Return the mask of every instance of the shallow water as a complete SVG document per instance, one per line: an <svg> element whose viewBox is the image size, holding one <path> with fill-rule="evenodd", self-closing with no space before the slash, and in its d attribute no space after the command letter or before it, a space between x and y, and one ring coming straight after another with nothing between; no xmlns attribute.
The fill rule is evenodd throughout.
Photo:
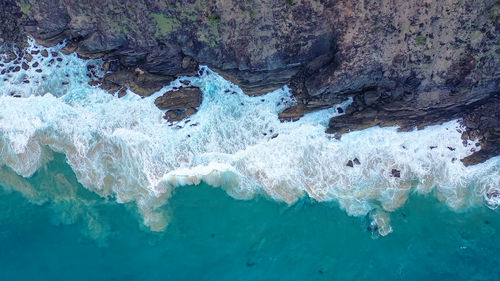
<svg viewBox="0 0 500 281"><path fill-rule="evenodd" d="M97 200L91 213L102 222L100 238L96 241L88 231L89 223L84 210L72 221L65 220L60 211L70 202L47 203L40 205L30 203L18 193L0 189L0 280L427 280L493 280L500 275L500 213L483 206L456 213L431 196L413 194L405 205L391 215L394 232L384 238L369 230L369 218L348 216L334 203L319 203L306 198L290 206L260 197L253 200L236 200L228 196L223 190L202 184L178 189L171 198L168 208L172 218L164 232L154 233L137 223L137 214L132 206L106 202L102 199L94 198L81 186L76 189L91 200ZM59 173L64 173L69 182L75 183L76 179L59 155L48 168ZM29 182L38 187L46 175L37 175Z"/></svg>
<svg viewBox="0 0 500 281"><path fill-rule="evenodd" d="M346 134L339 141L324 133L328 121L339 114L336 107L347 108L351 99L331 108L307 115L296 122L279 122L278 113L296 102L287 87L258 97L248 97L237 87L204 66L200 77L183 77L143 100L130 91L121 99L86 83L103 74L98 60L84 61L73 55L62 55L57 46L48 50L48 58L36 53L30 65L38 64L38 72L32 68L0 76L0 280L423 280L492 280L499 275L500 179L500 156L478 165L466 167L458 160L477 150L476 141L461 141L461 125L455 120L419 131L401 133L395 128L374 128ZM182 85L181 80L188 80L203 91L203 100L198 112L187 120L171 124L162 118L164 113L154 105L155 98ZM46 49L31 42L31 50ZM87 69L95 72L87 77Z"/></svg>

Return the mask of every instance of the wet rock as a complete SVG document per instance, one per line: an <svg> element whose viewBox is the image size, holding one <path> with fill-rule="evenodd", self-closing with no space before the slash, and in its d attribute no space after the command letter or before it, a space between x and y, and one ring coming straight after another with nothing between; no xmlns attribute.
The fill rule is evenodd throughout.
<svg viewBox="0 0 500 281"><path fill-rule="evenodd" d="M201 105L202 97L202 93L200 89L196 87L186 87L180 89L176 91L167 92L155 100L155 104L159 109L164 110L185 110L189 108L196 108Z"/></svg>
<svg viewBox="0 0 500 281"><path fill-rule="evenodd" d="M353 161L354 164L356 165L360 165L360 162L358 158L354 158Z"/></svg>
<svg viewBox="0 0 500 281"><path fill-rule="evenodd" d="M77 50L78 45L77 42L72 42L68 44L64 47L64 48L60 50L60 52L67 55L73 53Z"/></svg>
<svg viewBox="0 0 500 281"><path fill-rule="evenodd" d="M5 57L4 60L5 63L9 63L17 59L18 58L16 54L14 52L10 51L8 52L7 52Z"/></svg>
<svg viewBox="0 0 500 281"><path fill-rule="evenodd" d="M391 172L392 177L400 178L401 173L400 170L394 169L392 169Z"/></svg>
<svg viewBox="0 0 500 281"><path fill-rule="evenodd" d="M35 68L39 66L39 63L38 62L34 62L32 65L32 67L34 67Z"/></svg>
<svg viewBox="0 0 500 281"><path fill-rule="evenodd" d="M337 112L341 114L345 112L344 111L341 107L337 107Z"/></svg>
<svg viewBox="0 0 500 281"><path fill-rule="evenodd" d="M42 73L44 71L41 69L36 69L35 71L38 73Z"/></svg>
<svg viewBox="0 0 500 281"><path fill-rule="evenodd" d="M198 111L194 108L187 108L189 109L181 110L171 110L167 111L164 117L164 118L170 122L175 122L180 121L184 119L189 117L197 112ZM196 126L199 124L195 123L193 124L189 125L191 126Z"/></svg>
<svg viewBox="0 0 500 281"><path fill-rule="evenodd" d="M124 70L113 73L109 73L104 77L102 83L100 87L111 92L115 92L122 87L127 88L129 87L133 92L141 96L148 96L160 90L164 86L168 84L174 80L173 77L167 76L156 75L135 70Z"/></svg>
<svg viewBox="0 0 500 281"><path fill-rule="evenodd" d="M22 65L22 69L24 70L28 70L29 69L29 65L25 62L23 62Z"/></svg>
<svg viewBox="0 0 500 281"><path fill-rule="evenodd" d="M96 86L100 85L100 82L98 81L90 81L89 80L88 85L92 86Z"/></svg>

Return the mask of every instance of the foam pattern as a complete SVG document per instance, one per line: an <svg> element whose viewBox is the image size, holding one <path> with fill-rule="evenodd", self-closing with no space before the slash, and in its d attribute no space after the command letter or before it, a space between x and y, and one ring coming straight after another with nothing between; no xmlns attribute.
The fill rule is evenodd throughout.
<svg viewBox="0 0 500 281"><path fill-rule="evenodd" d="M59 51L62 46L47 49L50 54L63 59L59 65L45 57L33 56L32 62L38 60L42 72L22 71L0 75L0 164L21 176L28 178L52 160L54 152L63 153L80 183L90 191L119 203L135 202L146 226L155 231L160 231L168 225L168 199L176 188L203 182L225 190L236 199L248 199L261 195L291 204L305 196L321 201L336 201L350 215L358 216L370 214L380 234L386 235L392 231L389 214L405 203L411 192L428 193L432 191L438 198L454 210L480 204L495 208L500 204L500 156L473 167L465 167L460 159L479 149L472 140L464 144L460 137L462 128L456 120L418 131L398 132L396 128L372 128L347 134L338 140L324 133L329 119L338 115L337 107L346 108L352 99L331 108L310 114L296 122L280 122L277 114L296 102L287 87L256 97L247 96L239 88L203 66L200 77L181 77L151 96L142 98L129 91L124 97L119 98L87 83L102 73L87 67L90 63L100 69L99 61L84 61L74 55L63 55ZM196 114L183 121L168 123L163 117L165 112L153 105L156 98L183 86L182 80L186 80L203 91L202 104ZM29 52L43 48L30 41ZM37 194L27 187L32 201Z"/></svg>

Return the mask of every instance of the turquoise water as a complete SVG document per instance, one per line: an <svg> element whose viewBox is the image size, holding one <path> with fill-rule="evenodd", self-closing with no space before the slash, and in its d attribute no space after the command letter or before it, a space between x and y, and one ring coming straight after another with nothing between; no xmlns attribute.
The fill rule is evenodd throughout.
<svg viewBox="0 0 500 281"><path fill-rule="evenodd" d="M121 98L86 83L104 74L99 70L88 76L90 69L100 69L101 60L81 60L75 55L59 54L60 45L48 49L49 57L34 53L30 68L0 75L0 280L357 280L494 280L499 275L500 179L500 156L475 166L465 167L459 160L477 149L475 141L462 142L460 123L455 120L419 131L401 133L395 128L372 128L346 134L339 141L324 133L329 120L339 115L337 107L346 108L352 101L352 97L333 107L306 115L297 122L279 122L278 113L296 103L288 87L257 97L246 96L239 88L206 67L200 67L203 74L196 77L181 77L154 94L143 99L131 92ZM203 92L200 110L188 119L172 124L163 119L164 112L155 107L154 99L184 86L183 79ZM30 49L38 52L44 48L30 41ZM13 70L18 62L8 62L5 66Z"/></svg>
<svg viewBox="0 0 500 281"><path fill-rule="evenodd" d="M184 187L176 190L168 206L171 221L163 233L153 233L143 226L132 204L119 204L99 198L77 184L76 178L62 156L58 154L53 161L28 180L42 194L50 184L57 186L61 173L75 189L79 197L94 201L92 211L106 225L100 236L92 238L88 233L89 223L84 219L85 211L71 209L70 202L48 201L40 205L31 203L17 192L0 188L0 280L495 280L500 274L500 213L484 207L477 207L458 212L451 210L432 196L411 195L406 204L390 216L394 232L383 238L370 230L368 218L347 216L335 203L319 203L307 198L290 205L273 201L260 196L252 200L236 200L228 196L223 190L203 185Z"/></svg>

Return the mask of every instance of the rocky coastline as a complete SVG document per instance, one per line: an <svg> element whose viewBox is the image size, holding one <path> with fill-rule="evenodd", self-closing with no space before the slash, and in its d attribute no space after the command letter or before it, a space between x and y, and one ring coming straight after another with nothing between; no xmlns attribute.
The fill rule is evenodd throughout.
<svg viewBox="0 0 500 281"><path fill-rule="evenodd" d="M375 126L399 126L401 130L410 130L461 118L464 128L462 139L480 139L481 150L471 146L472 155L461 160L466 165L473 165L500 154L500 51L497 37L500 24L500 2L493 0L472 1L468 0L418 1L382 0L353 1L345 0L268 0L264 1L210 0L135 1L15 0L2 0L0 6L0 42L5 46L22 49L28 35L42 45L51 46L66 40L67 44L63 52L77 52L82 58L103 58L108 72L98 85L112 93L128 88L140 95L148 96L179 76L196 75L200 65L206 65L241 87L246 94L257 96L288 84L299 104L284 111L279 116L284 121L294 121L307 113L330 107L352 96L353 102L343 115L331 120L327 132L340 137L343 133ZM174 122L194 114L201 101L201 92L187 85L173 95L163 96L156 100L157 107L168 110L166 118Z"/></svg>

